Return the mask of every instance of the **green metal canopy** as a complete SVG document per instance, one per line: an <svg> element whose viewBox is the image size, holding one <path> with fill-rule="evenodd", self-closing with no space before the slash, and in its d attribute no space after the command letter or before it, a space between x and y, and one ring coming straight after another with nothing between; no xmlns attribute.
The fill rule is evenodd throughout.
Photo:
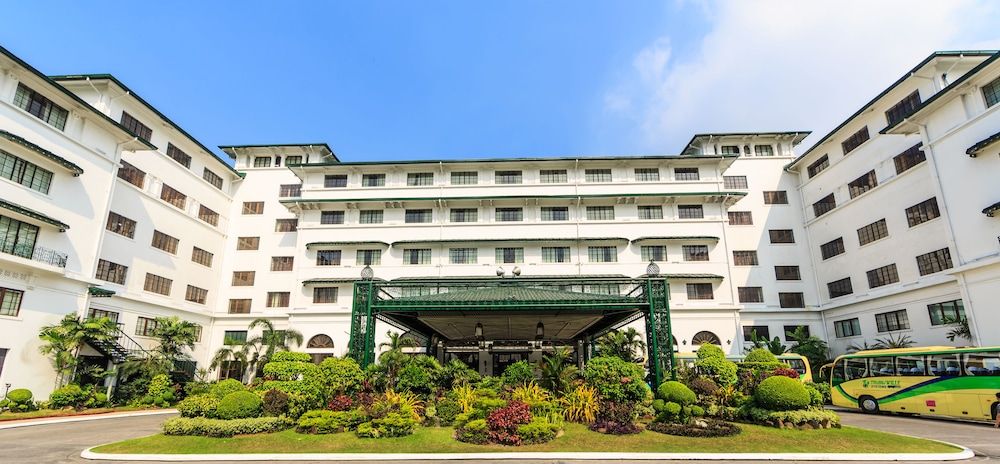
<svg viewBox="0 0 1000 464"><path fill-rule="evenodd" d="M632 240L631 242L634 243L652 242L661 241L719 241L719 237L715 236L643 236Z"/></svg>
<svg viewBox="0 0 1000 464"><path fill-rule="evenodd" d="M74 176L78 176L84 172L81 167L52 152L37 145L27 140L22 137L4 130L0 130L0 137L18 144L56 163L70 171Z"/></svg>
<svg viewBox="0 0 1000 464"><path fill-rule="evenodd" d="M116 293L115 291L94 286L88 287L88 295L95 297L113 297Z"/></svg>
<svg viewBox="0 0 1000 464"><path fill-rule="evenodd" d="M416 306L425 306L430 305L442 307L456 305L466 307L480 303L489 303L493 305L541 305L586 303L599 301L614 302L631 301L627 297L557 290L516 285L506 285L494 287L485 287L445 292L433 294L393 298L391 305Z"/></svg>
<svg viewBox="0 0 1000 464"><path fill-rule="evenodd" d="M380 241L326 241L324 242L311 242L306 244L306 248L337 246L380 246L389 247L391 244Z"/></svg>
<svg viewBox="0 0 1000 464"><path fill-rule="evenodd" d="M310 279L303 281L303 285L330 284L334 284L353 283L362 279L358 278L317 278L315 279Z"/></svg>
<svg viewBox="0 0 1000 464"><path fill-rule="evenodd" d="M63 222L33 210L10 202L0 198L0 208L6 209L15 213L20 214L56 227L62 232L69 229L71 227Z"/></svg>
<svg viewBox="0 0 1000 464"><path fill-rule="evenodd" d="M577 238L493 238L471 239L448 239L410 240L394 241L392 244L393 247L404 245L421 244L427 244L474 243L506 243L529 242L607 242L629 243L629 239L621 237L581 237Z"/></svg>

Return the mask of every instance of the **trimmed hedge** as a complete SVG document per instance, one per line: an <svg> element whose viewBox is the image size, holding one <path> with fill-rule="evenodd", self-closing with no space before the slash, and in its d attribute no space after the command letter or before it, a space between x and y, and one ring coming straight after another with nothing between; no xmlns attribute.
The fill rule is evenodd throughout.
<svg viewBox="0 0 1000 464"><path fill-rule="evenodd" d="M697 401L697 396L690 388L678 381L667 381L660 384L657 390L657 397L668 402L673 402L684 406L692 404Z"/></svg>
<svg viewBox="0 0 1000 464"><path fill-rule="evenodd" d="M221 419L238 419L259 417L263 410L263 401L257 394L246 391L241 391L228 394L220 401L216 410L217 417Z"/></svg>
<svg viewBox="0 0 1000 464"><path fill-rule="evenodd" d="M754 398L757 405L766 409L777 411L800 410L810 405L810 395L803 384L797 380L781 376L776 376L768 378L761 382L754 393Z"/></svg>
<svg viewBox="0 0 1000 464"><path fill-rule="evenodd" d="M176 406L182 417L203 417L212 418L216 417L216 412L220 402L218 398L212 395L204 394L200 395L192 395L179 402Z"/></svg>
<svg viewBox="0 0 1000 464"><path fill-rule="evenodd" d="M316 410L307 412L300 417L295 430L300 433L319 434L339 433L345 431L354 430L361 424L367 421L368 419L363 410L334 411L322 410Z"/></svg>
<svg viewBox="0 0 1000 464"><path fill-rule="evenodd" d="M210 393L215 396L220 400L231 393L241 391L246 391L245 385L241 382L235 379L226 379L213 384L210 388Z"/></svg>
<svg viewBox="0 0 1000 464"><path fill-rule="evenodd" d="M268 380L289 381L297 381L305 379L308 377L316 378L319 370L318 366L310 362L292 361L271 361L264 365L263 370L264 377Z"/></svg>
<svg viewBox="0 0 1000 464"><path fill-rule="evenodd" d="M696 368L703 374L711 378L721 386L735 385L738 381L737 368L736 364L726 359L725 354L720 347L710 344L704 344L697 350L697 359L695 363Z"/></svg>
<svg viewBox="0 0 1000 464"><path fill-rule="evenodd" d="M760 424L783 428L798 428L803 429L814 428L835 428L840 427L840 417L835 412L821 408L814 408L792 411L775 411L749 406L742 409L739 414L745 419Z"/></svg>
<svg viewBox="0 0 1000 464"><path fill-rule="evenodd" d="M7 393L6 399L12 402L18 404L23 404L28 402L32 400L33 396L32 392L30 390L22 388L11 390Z"/></svg>
<svg viewBox="0 0 1000 464"><path fill-rule="evenodd" d="M776 356L767 349L759 348L755 348L746 355L743 361L747 363L775 363L779 362Z"/></svg>
<svg viewBox="0 0 1000 464"><path fill-rule="evenodd" d="M307 353L284 351L280 351L273 354L269 360L269 362L311 362L311 356Z"/></svg>
<svg viewBox="0 0 1000 464"><path fill-rule="evenodd" d="M335 394L351 394L357 391L365 378L365 374L356 361L351 358L341 358L332 357L324 359L320 364L319 368L323 383L328 386L331 392Z"/></svg>
<svg viewBox="0 0 1000 464"><path fill-rule="evenodd" d="M229 437L240 435L275 432L289 428L292 422L287 419L279 417L250 418L230 420L226 420L203 418L191 418L180 417L167 420L163 425L163 431L165 435L182 435L216 437Z"/></svg>
<svg viewBox="0 0 1000 464"><path fill-rule="evenodd" d="M648 426L649 430L660 433L678 436L710 438L711 437L722 437L736 435L742 432L738 425L720 421L706 421L707 427L699 427L687 424L679 424L659 422L653 423Z"/></svg>
<svg viewBox="0 0 1000 464"><path fill-rule="evenodd" d="M393 412L381 418L373 419L369 422L365 422L357 426L356 435L363 438L385 438L406 436L412 434L417 425L417 420L410 415Z"/></svg>

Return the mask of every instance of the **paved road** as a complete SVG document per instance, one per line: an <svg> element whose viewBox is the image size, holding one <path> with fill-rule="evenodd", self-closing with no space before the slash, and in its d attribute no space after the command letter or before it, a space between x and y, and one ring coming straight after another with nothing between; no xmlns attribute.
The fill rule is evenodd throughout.
<svg viewBox="0 0 1000 464"><path fill-rule="evenodd" d="M147 416L107 419L60 424L42 425L4 430L0 430L0 443L4 444L0 455L0 463L10 464L73 463L96 463L113 461L88 461L79 457L80 452L90 446L158 433L160 424L170 415ZM871 416L857 413L841 412L843 424L942 440L962 444L971 448L977 452L977 458L968 462L1000 461L1000 432L988 425L953 421L887 416ZM492 463L490 461L414 461L423 464L460 464L473 462L477 464ZM573 461L526 461L517 462L545 464L568 464ZM492 461L500 464L510 464L512 461ZM646 464L650 461L636 461L637 464ZM708 464L710 461L698 461L698 464ZM631 461L617 461L625 464Z"/></svg>

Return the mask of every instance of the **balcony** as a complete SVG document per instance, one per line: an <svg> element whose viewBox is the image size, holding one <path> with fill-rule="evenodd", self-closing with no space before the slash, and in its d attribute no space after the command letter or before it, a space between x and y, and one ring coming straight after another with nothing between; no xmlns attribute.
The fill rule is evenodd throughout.
<svg viewBox="0 0 1000 464"><path fill-rule="evenodd" d="M61 268L65 268L67 264L68 254L64 253L44 247L25 243L14 243L10 241L0 241L0 252L36 261Z"/></svg>

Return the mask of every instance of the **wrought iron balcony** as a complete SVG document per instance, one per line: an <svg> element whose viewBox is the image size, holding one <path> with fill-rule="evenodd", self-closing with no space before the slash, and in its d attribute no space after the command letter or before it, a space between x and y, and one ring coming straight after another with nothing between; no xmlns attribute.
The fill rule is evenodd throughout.
<svg viewBox="0 0 1000 464"><path fill-rule="evenodd" d="M0 252L44 263L50 265L65 268L67 264L68 255L45 247L23 243L15 243L5 240L0 242Z"/></svg>

